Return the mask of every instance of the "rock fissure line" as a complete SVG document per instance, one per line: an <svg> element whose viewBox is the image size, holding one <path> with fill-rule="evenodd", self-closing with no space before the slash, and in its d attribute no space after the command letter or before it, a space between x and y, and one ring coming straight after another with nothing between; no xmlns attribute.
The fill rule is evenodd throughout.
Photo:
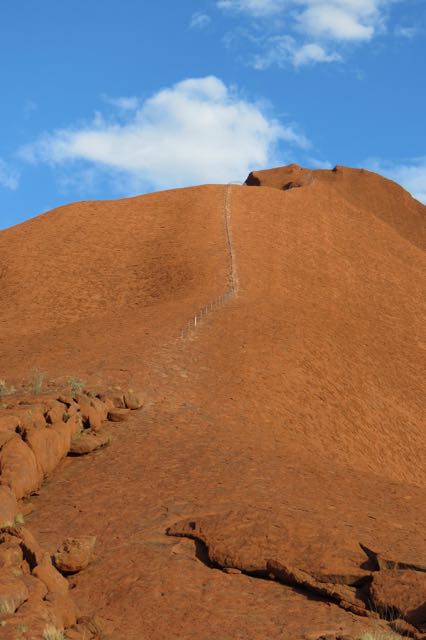
<svg viewBox="0 0 426 640"><path fill-rule="evenodd" d="M196 329L200 322L209 315L221 307L229 300L236 296L239 288L239 283L235 252L232 235L231 220L231 199L230 197L232 184L228 184L225 188L223 208L225 239L229 262L228 287L224 293L210 301L200 309L187 323L181 331L181 338L188 337L192 330Z"/></svg>

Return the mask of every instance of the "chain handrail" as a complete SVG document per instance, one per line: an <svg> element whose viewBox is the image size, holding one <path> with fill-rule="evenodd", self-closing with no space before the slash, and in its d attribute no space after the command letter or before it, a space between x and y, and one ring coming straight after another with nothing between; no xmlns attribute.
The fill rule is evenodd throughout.
<svg viewBox="0 0 426 640"><path fill-rule="evenodd" d="M226 291L203 306L187 323L181 331L181 338L188 336L190 332L196 328L204 318L222 306L237 294L239 287L239 283L235 252L232 235L231 220L231 198L230 198L232 183L228 183L225 188L223 210L225 237L229 263L228 283L229 285Z"/></svg>

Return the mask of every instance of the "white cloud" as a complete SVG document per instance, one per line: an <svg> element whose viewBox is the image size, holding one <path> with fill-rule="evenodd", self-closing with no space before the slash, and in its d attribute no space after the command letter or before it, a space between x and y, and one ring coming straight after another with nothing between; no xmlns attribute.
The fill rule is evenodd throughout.
<svg viewBox="0 0 426 640"><path fill-rule="evenodd" d="M401 37L403 37L409 39L413 38L419 33L419 29L415 27L407 27L397 26L394 31L395 35Z"/></svg>
<svg viewBox="0 0 426 640"><path fill-rule="evenodd" d="M20 156L27 161L48 163L54 166L71 161L87 161L91 165L111 171L117 176L125 177L134 188L142 187L167 188L209 182L225 182L244 178L253 167L266 166L277 162L276 145L281 142L307 149L310 144L294 125L280 123L268 113L264 106L241 97L234 88L230 88L214 75L202 78L188 79L160 91L142 103L136 111L128 113L127 121L109 119L98 113L88 126L66 128L43 136L38 141L21 149Z"/></svg>
<svg viewBox="0 0 426 640"><path fill-rule="evenodd" d="M337 52L327 53L322 46L315 43L310 43L302 46L294 51L293 60L295 66L299 66L311 63L322 62L333 62L341 60L341 56Z"/></svg>
<svg viewBox="0 0 426 640"><path fill-rule="evenodd" d="M120 110L125 111L129 111L136 110L139 105L139 99L136 97L115 97L117 98L109 97L104 97L104 100L113 106Z"/></svg>
<svg viewBox="0 0 426 640"><path fill-rule="evenodd" d="M211 21L211 17L207 14L199 11L193 13L191 17L190 28L191 29L201 30L205 28L209 25Z"/></svg>
<svg viewBox="0 0 426 640"><path fill-rule="evenodd" d="M254 68L262 70L274 65L285 67L290 61L295 67L322 62L333 62L341 60L341 56L335 52L327 52L321 45L314 43L309 43L299 46L296 40L290 36L274 36L264 40L261 45L263 49L261 53L255 55L253 59L253 64Z"/></svg>
<svg viewBox="0 0 426 640"><path fill-rule="evenodd" d="M19 183L19 173L0 158L0 186L12 190L17 190Z"/></svg>
<svg viewBox="0 0 426 640"><path fill-rule="evenodd" d="M217 8L244 14L250 17L264 17L263 21L257 24L255 39L265 50L270 43L269 58L279 64L285 59L297 66L321 62L331 62L343 60L341 54L337 51L328 52L328 47L331 42L340 47L345 43L368 42L384 30L387 9L391 3L401 0L217 0ZM293 38L292 53L285 56L272 50L274 42L271 31L278 35L274 43L279 45L279 38ZM254 64L260 69L272 63L262 65ZM258 33L263 29L263 39ZM404 33L409 38L409 30ZM283 23L286 29L283 33Z"/></svg>
<svg viewBox="0 0 426 640"><path fill-rule="evenodd" d="M399 183L417 199L426 205L426 156L423 156L399 163L391 163L378 160L369 160L366 165L372 170L377 172Z"/></svg>
<svg viewBox="0 0 426 640"><path fill-rule="evenodd" d="M237 12L245 12L254 16L255 17L272 15L280 12L285 4L283 0L217 0L217 6L221 9Z"/></svg>
<svg viewBox="0 0 426 640"><path fill-rule="evenodd" d="M319 39L326 39L343 41L370 40L373 36L375 28L376 11L372 7L372 13L360 10L360 7L350 7L348 2L339 2L315 3L311 1L307 5L306 9L299 14L297 19L301 32L311 37L315 37Z"/></svg>

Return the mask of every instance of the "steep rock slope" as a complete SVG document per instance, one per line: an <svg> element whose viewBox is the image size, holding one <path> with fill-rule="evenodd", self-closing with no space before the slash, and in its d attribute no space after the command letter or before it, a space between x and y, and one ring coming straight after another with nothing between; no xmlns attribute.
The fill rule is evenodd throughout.
<svg viewBox="0 0 426 640"><path fill-rule="evenodd" d="M54 374L64 374L76 369L84 373L95 368L120 368L126 360L141 356L144 346L158 334L164 341L201 303L220 292L226 273L226 250L223 244L223 188L213 186L165 192L118 201L81 202L57 209L0 233L0 328L0 352L5 372L25 376L34 365Z"/></svg>
<svg viewBox="0 0 426 640"><path fill-rule="evenodd" d="M111 638L149 638L318 638L322 635L356 635L368 628L366 619L289 586L243 574L218 572L199 543L165 535L168 528L179 533L214 522L214 533L197 536L215 547L225 569L244 549L243 567L253 567L261 544L264 561L303 557L303 572L309 576L338 575L363 575L367 568L354 565L362 555L359 544L410 566L424 566L426 555L424 535L426 470L421 379L425 339L422 320L425 209L398 186L374 174L339 167L336 171L308 171L292 166L254 174L248 181L255 185L230 187L230 219L239 286L237 294L213 310L183 339L180 331L197 311L228 289L230 263L224 227L225 186L209 186L154 194L124 201L72 205L0 234L0 263L5 266L1 299L3 376L24 376L29 364L43 366L54 377L78 368L87 379L134 380L147 391L144 413L118 428L111 447L92 458L70 463L41 492L29 523L45 547L54 550L65 536L84 533L98 536L97 561L75 579L75 597L85 615L97 613L109 621ZM315 564L325 557L321 572Z"/></svg>

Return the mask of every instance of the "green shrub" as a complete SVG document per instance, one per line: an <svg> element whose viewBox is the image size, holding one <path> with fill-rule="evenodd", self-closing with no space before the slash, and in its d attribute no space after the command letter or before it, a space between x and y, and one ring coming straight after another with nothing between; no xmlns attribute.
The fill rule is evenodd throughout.
<svg viewBox="0 0 426 640"><path fill-rule="evenodd" d="M44 630L43 636L43 640L66 640L66 637L63 631L56 629L57 628L50 625Z"/></svg>
<svg viewBox="0 0 426 640"><path fill-rule="evenodd" d="M357 640L397 640L401 637L393 633L389 633L378 631L380 632L374 631L376 632L367 632L358 637Z"/></svg>
<svg viewBox="0 0 426 640"><path fill-rule="evenodd" d="M31 392L35 395L39 395L42 389L45 377L44 372L37 368L33 368L31 375Z"/></svg>
<svg viewBox="0 0 426 640"><path fill-rule="evenodd" d="M81 394L84 388L85 382L82 380L76 377L72 376L68 378L68 383L70 388L73 395L76 395Z"/></svg>
<svg viewBox="0 0 426 640"><path fill-rule="evenodd" d="M4 379L0 379L0 398L5 396L12 395L17 390L12 386L9 387Z"/></svg>

